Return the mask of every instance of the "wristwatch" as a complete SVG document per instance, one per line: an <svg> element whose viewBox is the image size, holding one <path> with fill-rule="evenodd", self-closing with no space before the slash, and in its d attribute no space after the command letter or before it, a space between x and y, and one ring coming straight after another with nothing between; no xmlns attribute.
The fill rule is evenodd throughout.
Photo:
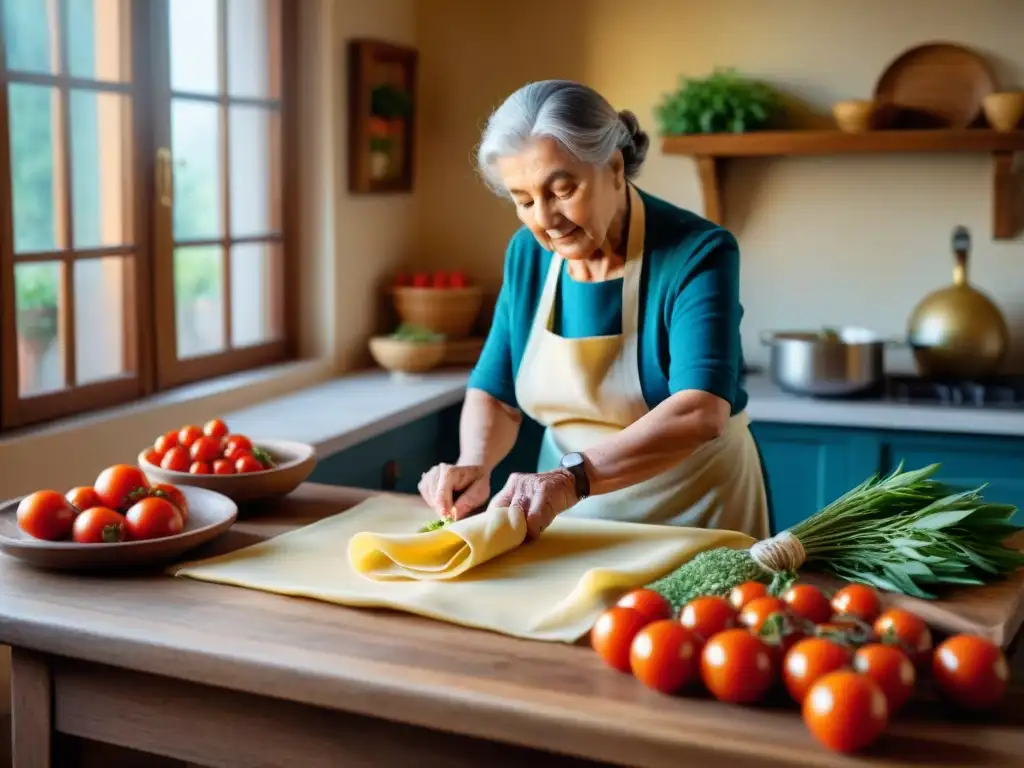
<svg viewBox="0 0 1024 768"><path fill-rule="evenodd" d="M577 452L573 452L564 455L561 459L560 464L561 467L571 473L575 481L575 489L577 496L581 501L590 495L590 482L586 470L586 463L583 454Z"/></svg>

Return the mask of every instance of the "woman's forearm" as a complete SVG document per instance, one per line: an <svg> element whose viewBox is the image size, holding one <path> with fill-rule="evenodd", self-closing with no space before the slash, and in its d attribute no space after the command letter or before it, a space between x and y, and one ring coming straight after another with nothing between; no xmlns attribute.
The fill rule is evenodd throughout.
<svg viewBox="0 0 1024 768"><path fill-rule="evenodd" d="M702 445L720 434L728 420L730 409L728 402L709 394L695 391L686 391L675 394L618 434L584 452L592 495L608 493L645 481L682 461Z"/></svg>
<svg viewBox="0 0 1024 768"><path fill-rule="evenodd" d="M516 442L522 418L521 413L481 390L471 388L467 390L460 420L460 455L458 463L466 465L483 465L489 472L507 456Z"/></svg>

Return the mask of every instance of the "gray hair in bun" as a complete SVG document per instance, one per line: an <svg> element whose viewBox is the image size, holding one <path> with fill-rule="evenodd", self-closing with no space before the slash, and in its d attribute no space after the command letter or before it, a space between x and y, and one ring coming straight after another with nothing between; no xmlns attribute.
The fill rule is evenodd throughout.
<svg viewBox="0 0 1024 768"><path fill-rule="evenodd" d="M489 186L500 194L507 194L495 167L497 159L521 153L535 138L546 137L554 139L579 161L594 165L606 165L617 150L622 152L626 179L633 179L639 174L649 146L649 137L640 127L637 117L628 110L618 112L595 90L576 82L565 80L546 80L527 84L508 97L490 116L477 151L477 163L482 176Z"/></svg>

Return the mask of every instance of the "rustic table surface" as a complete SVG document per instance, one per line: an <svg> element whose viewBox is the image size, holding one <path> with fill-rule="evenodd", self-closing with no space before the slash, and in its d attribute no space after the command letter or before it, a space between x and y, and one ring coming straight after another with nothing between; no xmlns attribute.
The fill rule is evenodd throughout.
<svg viewBox="0 0 1024 768"><path fill-rule="evenodd" d="M414 759L416 766L545 765L616 765L675 768L681 764L767 766L925 765L1020 766L1024 752L1024 686L1017 682L999 715L970 719L952 713L926 691L906 709L870 753L854 758L833 755L816 746L793 707L782 702L743 709L700 697L667 697L645 690L636 680L608 669L585 647L524 641L386 611L360 610L150 573L115 576L90 576L40 571L0 555L0 642L12 646L14 766L18 768L77 765L76 744L100 742L203 766L398 766ZM359 490L307 484L285 499L241 521L203 555L244 546L349 508L369 495ZM1011 651L1017 679L1024 679L1024 653Z"/></svg>

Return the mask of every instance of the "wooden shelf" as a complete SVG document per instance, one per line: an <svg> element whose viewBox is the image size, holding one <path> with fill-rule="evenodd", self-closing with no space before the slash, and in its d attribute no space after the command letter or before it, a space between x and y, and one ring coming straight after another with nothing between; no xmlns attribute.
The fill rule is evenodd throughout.
<svg viewBox="0 0 1024 768"><path fill-rule="evenodd" d="M665 137L662 141L663 154L689 155L697 159L705 201L705 216L714 221L722 223L721 178L724 161L730 158L816 156L848 154L907 153L991 153L993 166L993 235L995 239L1013 239L1018 231L1017 196L1014 183L1013 162L1015 153L1024 153L1024 130L1005 133L984 129L960 130L893 130L851 134L835 130L764 131L741 134L701 134Z"/></svg>

